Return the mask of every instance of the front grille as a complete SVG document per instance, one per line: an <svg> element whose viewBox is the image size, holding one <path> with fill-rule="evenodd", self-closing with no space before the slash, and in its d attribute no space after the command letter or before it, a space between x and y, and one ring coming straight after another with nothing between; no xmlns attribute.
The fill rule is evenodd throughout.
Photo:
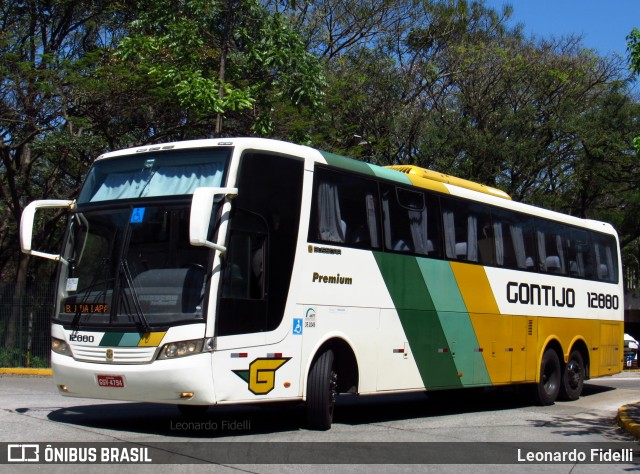
<svg viewBox="0 0 640 474"><path fill-rule="evenodd" d="M74 356L75 360L99 363L116 364L137 364L148 363L153 360L157 347L101 347L81 345L71 345L71 349ZM113 355L112 359L107 359L107 351L112 351Z"/></svg>

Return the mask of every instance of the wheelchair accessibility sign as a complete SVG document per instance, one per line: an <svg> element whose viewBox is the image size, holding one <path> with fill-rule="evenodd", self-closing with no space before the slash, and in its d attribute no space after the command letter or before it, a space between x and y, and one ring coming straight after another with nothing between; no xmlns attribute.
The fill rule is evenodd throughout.
<svg viewBox="0 0 640 474"><path fill-rule="evenodd" d="M302 335L303 327L303 319L301 318L295 318L293 319L293 323L292 334L295 335Z"/></svg>

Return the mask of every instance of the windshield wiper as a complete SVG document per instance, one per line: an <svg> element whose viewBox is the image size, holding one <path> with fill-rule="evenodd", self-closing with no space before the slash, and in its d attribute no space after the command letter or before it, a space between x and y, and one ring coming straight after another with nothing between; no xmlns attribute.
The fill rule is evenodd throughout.
<svg viewBox="0 0 640 474"><path fill-rule="evenodd" d="M142 309L140 302L132 276L126 259L122 259L120 267L124 275L126 283L129 288L135 311L137 317L144 330L145 334L151 331L150 327Z"/></svg>
<svg viewBox="0 0 640 474"><path fill-rule="evenodd" d="M86 304L91 293L100 281L98 274L94 274L89 286L78 291L78 293L84 292L84 295L79 305L77 305L77 310L75 313L71 323L72 328L77 331L80 327L80 320L83 314L82 309ZM105 288L95 296L96 300L102 296L106 296L108 282L113 279L104 279ZM75 267L75 259L69 259L69 267ZM107 259L103 259L103 263L108 261Z"/></svg>

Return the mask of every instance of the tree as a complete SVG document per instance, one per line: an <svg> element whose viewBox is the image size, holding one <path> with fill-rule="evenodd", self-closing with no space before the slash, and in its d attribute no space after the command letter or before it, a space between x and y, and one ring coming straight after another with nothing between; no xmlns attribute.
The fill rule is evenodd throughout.
<svg viewBox="0 0 640 474"><path fill-rule="evenodd" d="M105 46L115 35L104 36L104 25L118 19L117 5L102 0L86 1L53 0L49 2L24 1L18 2L3 1L0 29L0 71L2 78L0 89L0 194L2 201L0 208L0 264L2 280L14 277L18 284L13 300L20 303L27 279L29 257L19 253L16 229L24 206L31 200L47 196L71 196L78 188L81 176L95 150L92 137L85 136L69 115L69 103L65 99L69 86L66 68L83 55ZM38 245L59 235L55 231L60 215L53 215L40 229L34 238ZM5 345L9 348L14 344L17 327L17 313L13 312L6 322Z"/></svg>
<svg viewBox="0 0 640 474"><path fill-rule="evenodd" d="M0 88L0 197L0 281L15 280L19 289L13 296L18 309L30 271L45 280L54 266L19 253L17 229L24 206L32 200L48 197L74 198L93 159L103 151L152 142L209 136L223 115L230 116L230 133L267 133L274 128L272 111L287 104L300 109L317 107L323 92L322 76L317 60L305 51L303 43L282 16L272 15L257 1L245 0L214 2L202 0L120 3L102 0L85 1L65 0L9 2L1 1L0 69L3 78ZM33 246L42 249L47 243L58 252L62 213L40 215ZM5 345L13 344L17 331L17 310L5 323Z"/></svg>
<svg viewBox="0 0 640 474"><path fill-rule="evenodd" d="M629 53L629 67L632 73L640 77L640 31L638 28L634 28L627 38L627 45ZM640 136L636 136L634 140L634 145L638 154L640 155Z"/></svg>
<svg viewBox="0 0 640 474"><path fill-rule="evenodd" d="M234 135L258 134L263 135L273 132L272 110L284 101L300 107L317 107L323 94L323 80L318 61L307 52L301 39L289 26L282 15L269 13L260 2L253 0L228 0L224 1L188 0L178 3L166 1L145 2L138 19L131 23L131 31L121 42L117 55L122 60L140 76L149 78L152 94L167 99L188 115L190 122L207 122L215 118L214 134L219 136L223 133L222 118L227 117L232 125L227 133Z"/></svg>
<svg viewBox="0 0 640 474"><path fill-rule="evenodd" d="M314 125L313 144L382 164L410 163L429 167L433 162L432 155L427 148L430 138L447 131L434 122L434 116L448 107L457 67L452 51L461 42L498 34L502 31L502 21L509 10L498 13L485 8L480 2L452 1L424 1L378 2L376 9L365 1L365 8L357 9L362 2L343 0L325 0L311 12L305 10L310 44L322 55L329 84L323 119ZM325 16L324 22L314 21L319 11L334 13ZM351 14L339 12L359 12Z"/></svg>

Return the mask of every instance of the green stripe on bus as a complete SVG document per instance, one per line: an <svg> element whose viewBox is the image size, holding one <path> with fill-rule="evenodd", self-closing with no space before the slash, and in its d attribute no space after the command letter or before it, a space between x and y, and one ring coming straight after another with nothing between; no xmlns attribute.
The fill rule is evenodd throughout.
<svg viewBox="0 0 640 474"><path fill-rule="evenodd" d="M431 296L426 285L416 258L412 257L386 253L374 252L377 263L396 309L423 382L426 388L447 387L458 387L462 385L446 338Z"/></svg>
<svg viewBox="0 0 640 474"><path fill-rule="evenodd" d="M407 175L401 172L370 164L332 153L324 151L319 151L330 166L333 166L374 177L391 180L405 184L411 184L411 182Z"/></svg>
<svg viewBox="0 0 640 474"><path fill-rule="evenodd" d="M137 347L142 337L142 334L138 333L125 333L119 344L120 346L127 347Z"/></svg>
<svg viewBox="0 0 640 474"><path fill-rule="evenodd" d="M117 332L109 332L105 333L99 345L102 346L118 346L125 333Z"/></svg>
<svg viewBox="0 0 640 474"><path fill-rule="evenodd" d="M476 350L479 345L473 326L461 293L449 262L420 258L417 261L437 312L439 320L451 351L454 355L453 359L463 385L491 385L491 380L482 354Z"/></svg>
<svg viewBox="0 0 640 474"><path fill-rule="evenodd" d="M371 166L376 177L383 179L391 180L405 184L412 184L410 179L406 174L399 171L373 165Z"/></svg>

